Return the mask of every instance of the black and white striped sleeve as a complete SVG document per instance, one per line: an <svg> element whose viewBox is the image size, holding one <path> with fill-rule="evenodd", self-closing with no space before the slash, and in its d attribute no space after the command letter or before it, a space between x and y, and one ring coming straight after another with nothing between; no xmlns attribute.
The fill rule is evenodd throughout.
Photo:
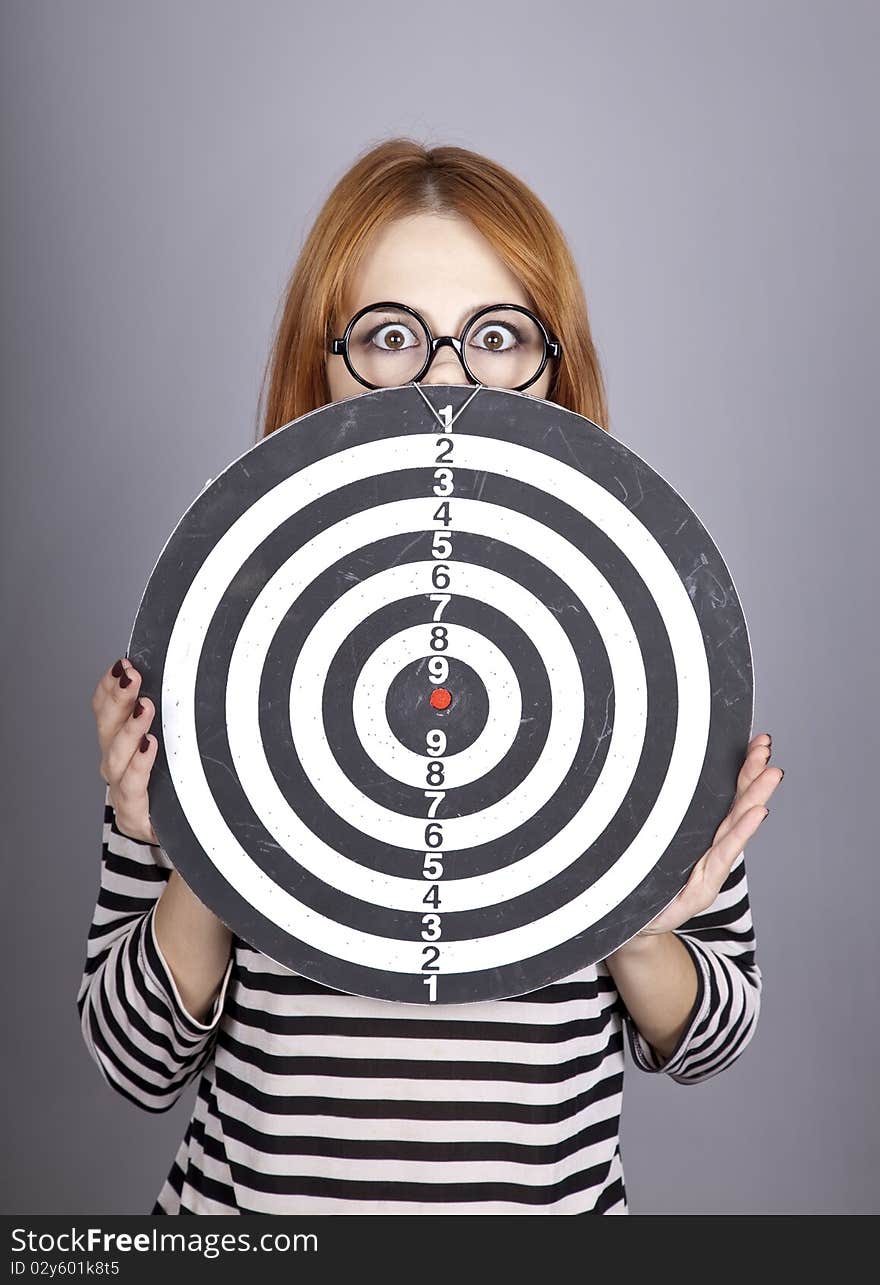
<svg viewBox="0 0 880 1285"><path fill-rule="evenodd" d="M678 1083L691 1084L706 1080L731 1066L746 1048L755 1033L760 1009L762 978L755 957L755 937L749 901L744 853L739 854L713 905L684 923L676 932L692 956L698 974L698 993L687 1025L669 1059L662 1060L641 1033L628 1013L623 1013L634 1063L642 1070L665 1073Z"/></svg>
<svg viewBox="0 0 880 1285"><path fill-rule="evenodd" d="M208 1021L198 1021L187 1011L155 934L155 908L174 867L163 848L127 837L118 830L108 788L105 793L103 832L99 891L88 936L86 959L76 1001L85 1045L109 1085L133 1103L153 1113L168 1110L211 1057L232 967L232 954Z"/></svg>

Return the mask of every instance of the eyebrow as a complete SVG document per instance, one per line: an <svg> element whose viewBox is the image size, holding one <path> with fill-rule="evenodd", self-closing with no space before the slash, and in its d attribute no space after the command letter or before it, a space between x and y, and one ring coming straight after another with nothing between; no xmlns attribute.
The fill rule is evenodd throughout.
<svg viewBox="0 0 880 1285"><path fill-rule="evenodd" d="M497 306L505 302L497 299L488 300L484 303L479 303L473 306L463 314L458 323L457 332L460 333L468 319L476 313L487 307Z"/></svg>
<svg viewBox="0 0 880 1285"><path fill-rule="evenodd" d="M495 299L491 299L484 302L471 305L460 317L456 329L456 335L460 334L466 322L476 313L485 308L502 305L507 301ZM414 304L410 304L415 310L427 320L426 313L424 309ZM407 300L399 300L403 304Z"/></svg>

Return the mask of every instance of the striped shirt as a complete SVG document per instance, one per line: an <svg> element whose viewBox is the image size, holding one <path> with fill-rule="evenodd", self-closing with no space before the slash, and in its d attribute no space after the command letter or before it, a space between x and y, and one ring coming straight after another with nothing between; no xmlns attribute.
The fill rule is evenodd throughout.
<svg viewBox="0 0 880 1285"><path fill-rule="evenodd" d="M673 1055L663 1063L628 1015L604 960L521 997L459 1005L418 1006L353 996L305 979L233 936L230 959L208 1021L196 1021L185 1007L155 934L154 909L173 867L164 848L133 840L118 830L106 790L100 880L77 1002L85 1045L110 1087L145 1111L167 1112L191 1082L198 1081L194 1110L151 1214L563 1214L628 1212L619 1136L626 1042L635 1066L686 1085L700 1083L733 1064L754 1035L762 994L742 852L713 905L676 931L696 963L699 995Z"/></svg>

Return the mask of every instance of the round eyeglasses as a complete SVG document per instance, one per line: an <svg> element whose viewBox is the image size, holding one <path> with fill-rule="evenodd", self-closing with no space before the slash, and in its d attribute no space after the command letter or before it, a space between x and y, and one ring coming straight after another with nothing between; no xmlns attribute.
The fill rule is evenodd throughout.
<svg viewBox="0 0 880 1285"><path fill-rule="evenodd" d="M434 337L422 315L406 305L388 301L368 305L353 315L341 337L331 339L330 352L343 356L347 368L356 380L370 389L391 387L423 379L441 345L453 347L471 383L523 391L541 376L549 359L562 357L562 347L533 312L521 305L497 304L480 309L467 321L459 337L448 336Z"/></svg>

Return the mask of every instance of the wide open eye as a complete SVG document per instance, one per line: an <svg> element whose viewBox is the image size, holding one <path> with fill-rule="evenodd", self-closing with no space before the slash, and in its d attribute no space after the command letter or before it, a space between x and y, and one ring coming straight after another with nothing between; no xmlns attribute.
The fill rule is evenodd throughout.
<svg viewBox="0 0 880 1285"><path fill-rule="evenodd" d="M393 352L398 352L419 343L419 338L409 326L401 322L394 322L386 324L381 324L365 337L365 342L370 342L382 351Z"/></svg>
<svg viewBox="0 0 880 1285"><path fill-rule="evenodd" d="M391 386L410 381L424 365L430 339L416 318L392 308L373 308L358 319L349 337L349 360L358 375L369 383L378 386Z"/></svg>
<svg viewBox="0 0 880 1285"><path fill-rule="evenodd" d="M544 360L545 346L543 333L535 321L526 314L511 307L502 305L477 318L465 335L467 361L473 375L482 383L499 387L516 388L526 384L536 376Z"/></svg>
<svg viewBox="0 0 880 1285"><path fill-rule="evenodd" d="M496 352L509 350L522 342L522 336L518 328L508 322L491 322L479 323L470 337L468 342L487 352Z"/></svg>

